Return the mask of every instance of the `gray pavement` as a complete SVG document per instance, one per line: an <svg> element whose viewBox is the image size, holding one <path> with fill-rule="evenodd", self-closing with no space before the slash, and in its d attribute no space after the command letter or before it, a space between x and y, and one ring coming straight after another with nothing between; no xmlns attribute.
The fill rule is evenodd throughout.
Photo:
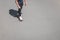
<svg viewBox="0 0 60 40"><path fill-rule="evenodd" d="M0 40L60 40L60 0L28 0L28 8L24 6L23 5L22 14L23 12L22 16L24 20L25 21L20 22L17 18L12 16L9 14L9 10L12 9L17 10L17 7L15 3L15 0L0 0Z"/></svg>

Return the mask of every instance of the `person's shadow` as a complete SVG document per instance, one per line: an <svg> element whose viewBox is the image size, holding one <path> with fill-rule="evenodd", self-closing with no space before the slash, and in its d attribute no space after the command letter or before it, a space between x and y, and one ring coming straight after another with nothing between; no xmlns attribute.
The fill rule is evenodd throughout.
<svg viewBox="0 0 60 40"><path fill-rule="evenodd" d="M10 9L9 12L10 15L14 17L17 17L18 15L18 11L13 9Z"/></svg>
<svg viewBox="0 0 60 40"><path fill-rule="evenodd" d="M22 20L19 19L19 15L17 10L11 9L10 8L9 13L10 15L14 17L17 17L20 22Z"/></svg>

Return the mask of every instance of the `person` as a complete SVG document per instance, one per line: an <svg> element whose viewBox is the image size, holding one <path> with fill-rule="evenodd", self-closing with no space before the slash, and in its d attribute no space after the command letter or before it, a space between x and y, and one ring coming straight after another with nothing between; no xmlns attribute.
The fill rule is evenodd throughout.
<svg viewBox="0 0 60 40"><path fill-rule="evenodd" d="M21 16L22 12L21 14L21 11L24 3L26 7L27 3L27 0L15 0L15 2L18 8L18 15L19 13L18 17L20 20L24 20L23 19Z"/></svg>

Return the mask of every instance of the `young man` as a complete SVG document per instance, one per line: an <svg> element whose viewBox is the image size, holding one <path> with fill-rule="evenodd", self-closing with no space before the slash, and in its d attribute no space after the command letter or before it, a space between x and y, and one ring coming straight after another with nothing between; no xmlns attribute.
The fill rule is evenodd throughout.
<svg viewBox="0 0 60 40"><path fill-rule="evenodd" d="M24 2L25 6L27 5L27 1L25 0L15 0L15 2L18 8L18 15L19 13L18 17L20 20L24 20L23 19L21 16L21 12L23 4Z"/></svg>

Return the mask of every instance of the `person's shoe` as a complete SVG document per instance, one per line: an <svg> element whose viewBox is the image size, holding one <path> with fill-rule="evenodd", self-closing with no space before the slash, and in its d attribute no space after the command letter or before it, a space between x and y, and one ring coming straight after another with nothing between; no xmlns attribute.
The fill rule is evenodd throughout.
<svg viewBox="0 0 60 40"><path fill-rule="evenodd" d="M20 21L23 21L23 18L21 16L19 17Z"/></svg>

